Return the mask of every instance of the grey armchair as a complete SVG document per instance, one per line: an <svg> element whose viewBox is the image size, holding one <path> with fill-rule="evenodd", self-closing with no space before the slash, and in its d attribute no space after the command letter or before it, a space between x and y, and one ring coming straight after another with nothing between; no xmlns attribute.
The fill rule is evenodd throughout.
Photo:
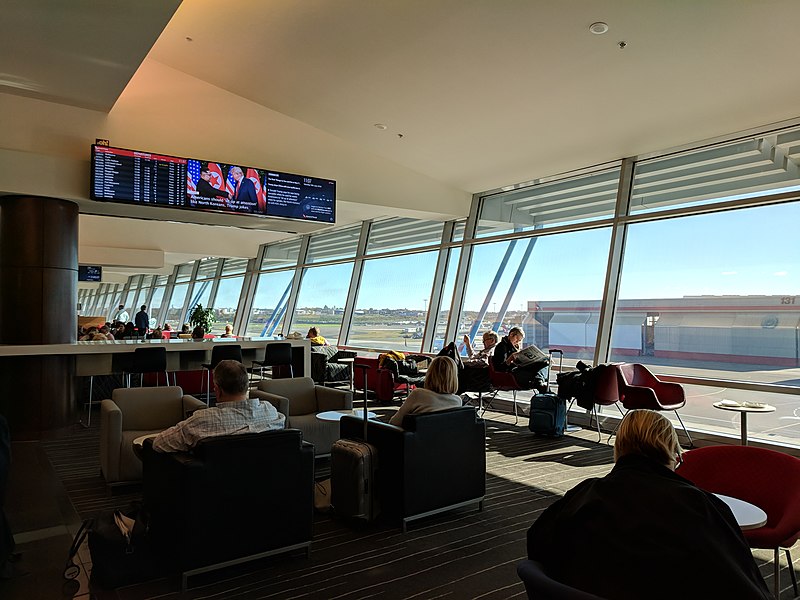
<svg viewBox="0 0 800 600"><path fill-rule="evenodd" d="M137 437L162 431L176 424L193 411L207 407L203 402L191 396L183 394L182 388L175 386L152 388L119 388L113 391L111 400L105 399L101 403L100 444L100 458L102 474L108 484L114 484L138 481L142 479L142 465L138 457L134 454L132 443Z"/></svg>
<svg viewBox="0 0 800 600"><path fill-rule="evenodd" d="M316 456L330 454L332 444L339 439L339 422L320 421L316 416L320 412L336 410L352 410L353 396L350 391L315 385L310 376L287 379L266 379L259 382L257 389L251 392L251 397L270 401L286 418L286 427L298 429L303 433L303 440L314 444Z"/></svg>

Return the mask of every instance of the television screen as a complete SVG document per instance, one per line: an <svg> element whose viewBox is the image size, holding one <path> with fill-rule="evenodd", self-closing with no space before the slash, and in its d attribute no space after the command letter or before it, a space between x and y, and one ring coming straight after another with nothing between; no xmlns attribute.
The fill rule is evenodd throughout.
<svg viewBox="0 0 800 600"><path fill-rule="evenodd" d="M91 196L93 200L142 204L151 204L191 210L212 211L335 223L336 181L273 171L247 166L176 157L123 149L94 145L92 149L92 173Z"/></svg>
<svg viewBox="0 0 800 600"><path fill-rule="evenodd" d="M182 158L130 150L93 145L91 194L91 199L133 203L147 203L174 207L183 205L185 198L186 166L187 160Z"/></svg>
<svg viewBox="0 0 800 600"><path fill-rule="evenodd" d="M190 159L188 163L186 204L191 207L206 209L220 210L237 213L266 215L266 193L263 187L264 171L259 169Z"/></svg>
<svg viewBox="0 0 800 600"><path fill-rule="evenodd" d="M102 267L100 266L79 265L78 276L78 281L91 282L101 282L102 278Z"/></svg>
<svg viewBox="0 0 800 600"><path fill-rule="evenodd" d="M267 174L266 197L267 215L335 223L335 181L269 171Z"/></svg>

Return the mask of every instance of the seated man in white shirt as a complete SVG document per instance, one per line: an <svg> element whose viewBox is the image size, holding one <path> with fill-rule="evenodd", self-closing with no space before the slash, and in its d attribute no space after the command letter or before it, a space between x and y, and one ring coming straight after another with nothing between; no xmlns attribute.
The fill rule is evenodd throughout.
<svg viewBox="0 0 800 600"><path fill-rule="evenodd" d="M192 416L157 435L153 441L153 448L160 452L189 451L202 439L210 437L243 433L256 433L276 429L284 429L285 418L270 402L248 398L249 386L248 373L242 364L233 360L223 360L214 368L213 383L217 406L195 412Z"/></svg>

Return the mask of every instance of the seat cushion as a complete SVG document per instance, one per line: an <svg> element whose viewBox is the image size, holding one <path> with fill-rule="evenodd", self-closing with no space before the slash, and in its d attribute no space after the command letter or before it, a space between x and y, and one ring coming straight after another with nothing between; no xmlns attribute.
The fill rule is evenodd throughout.
<svg viewBox="0 0 800 600"><path fill-rule="evenodd" d="M317 418L315 414L290 416L287 422L287 427L299 429L302 432L304 440L313 444L315 448L315 455L330 454L332 444L339 439L339 422L323 421Z"/></svg>
<svg viewBox="0 0 800 600"><path fill-rule="evenodd" d="M142 479L142 464L140 458L136 456L133 450L133 440L141 436L161 432L160 428L155 430L126 430L122 432L122 437L120 453L120 481L138 481Z"/></svg>
<svg viewBox="0 0 800 600"><path fill-rule="evenodd" d="M342 363L327 363L325 379L328 382L345 381L349 381L350 373L350 369L349 365Z"/></svg>

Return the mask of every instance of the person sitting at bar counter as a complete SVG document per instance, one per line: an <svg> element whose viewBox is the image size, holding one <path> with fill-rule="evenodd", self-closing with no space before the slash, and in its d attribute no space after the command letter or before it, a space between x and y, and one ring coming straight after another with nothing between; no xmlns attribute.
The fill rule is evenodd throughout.
<svg viewBox="0 0 800 600"><path fill-rule="evenodd" d="M213 375L213 387L216 397L217 406L197 411L187 419L157 435L153 441L153 448L159 452L175 452L191 450L201 439L218 436L245 433L255 433L284 428L286 418L268 401L248 398L249 386L249 375L243 364L233 360L223 360L215 367Z"/></svg>
<svg viewBox="0 0 800 600"><path fill-rule="evenodd" d="M708 598L767 599L771 597L733 514L721 499L700 489L674 471L680 463L681 450L675 430L669 420L658 412L647 410L630 410L620 424L614 446L615 465L607 476L583 481L546 509L532 525L527 534L528 557L541 563L550 577L573 587L610 599L704 599Z"/></svg>

